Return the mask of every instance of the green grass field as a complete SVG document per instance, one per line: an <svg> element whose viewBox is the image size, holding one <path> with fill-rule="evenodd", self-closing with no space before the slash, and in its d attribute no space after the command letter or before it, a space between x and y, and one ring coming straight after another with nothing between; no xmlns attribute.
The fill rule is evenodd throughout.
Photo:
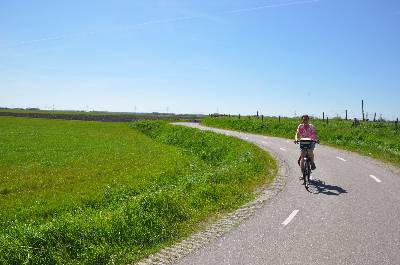
<svg viewBox="0 0 400 265"><path fill-rule="evenodd" d="M318 119L312 119L310 122L316 126L321 143L360 153L366 155L385 161L400 167L400 128L396 128L394 123L384 122L362 122L356 127L352 127L352 121L348 121L340 119L332 119L327 123ZM264 121L253 117L241 117L241 120L236 117L218 117L216 118L207 118L203 120L203 124L207 126L222 128L254 133L293 139L299 122L298 118L281 118L280 123L278 118L264 118Z"/></svg>
<svg viewBox="0 0 400 265"><path fill-rule="evenodd" d="M207 220L234 209L253 198L255 188L271 181L276 172L276 165L272 158L257 147L234 138L163 123L145 121L128 124L0 117L0 264L122 264L135 261L199 229Z"/></svg>

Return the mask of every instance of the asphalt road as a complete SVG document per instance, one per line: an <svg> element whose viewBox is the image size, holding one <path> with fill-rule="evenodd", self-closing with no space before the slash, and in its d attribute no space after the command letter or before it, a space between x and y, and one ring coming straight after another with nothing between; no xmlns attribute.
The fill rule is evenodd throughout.
<svg viewBox="0 0 400 265"><path fill-rule="evenodd" d="M396 265L400 264L400 171L375 160L352 153L320 145L315 150L317 169L311 174L314 180L309 193L299 180L300 172L297 162L300 147L287 139L263 136L202 127L198 124L186 123L184 125L231 135L256 144L287 163L289 170L289 176L285 189L239 226L207 246L181 259L178 264L330 264L391 264Z"/></svg>

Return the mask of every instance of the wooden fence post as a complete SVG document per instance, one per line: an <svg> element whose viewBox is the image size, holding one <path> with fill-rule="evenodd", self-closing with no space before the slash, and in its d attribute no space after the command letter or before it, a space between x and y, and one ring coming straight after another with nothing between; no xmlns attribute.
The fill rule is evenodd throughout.
<svg viewBox="0 0 400 265"><path fill-rule="evenodd" d="M256 114L257 118L259 118L259 113L258 109Z"/></svg>
<svg viewBox="0 0 400 265"><path fill-rule="evenodd" d="M325 116L323 111L323 121L325 121Z"/></svg>
<svg viewBox="0 0 400 265"><path fill-rule="evenodd" d="M281 116L278 117L279 122L279 124L281 120Z"/></svg>
<svg viewBox="0 0 400 265"><path fill-rule="evenodd" d="M262 121L262 123L264 119L264 115L261 115Z"/></svg>
<svg viewBox="0 0 400 265"><path fill-rule="evenodd" d="M365 121L364 110L364 102L362 99L362 111L363 121Z"/></svg>
<svg viewBox="0 0 400 265"><path fill-rule="evenodd" d="M347 122L348 118L348 111L346 109L345 114L345 119Z"/></svg>
<svg viewBox="0 0 400 265"><path fill-rule="evenodd" d="M326 120L327 125L329 123L329 119L327 115Z"/></svg>
<svg viewBox="0 0 400 265"><path fill-rule="evenodd" d="M376 119L376 112L374 114L374 118L373 120L375 123Z"/></svg>
<svg viewBox="0 0 400 265"><path fill-rule="evenodd" d="M238 115L239 121L241 119L241 115L240 114Z"/></svg>

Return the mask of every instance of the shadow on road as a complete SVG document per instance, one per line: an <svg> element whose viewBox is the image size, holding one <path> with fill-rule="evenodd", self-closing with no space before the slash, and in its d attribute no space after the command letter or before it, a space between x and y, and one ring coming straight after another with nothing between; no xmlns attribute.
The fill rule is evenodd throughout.
<svg viewBox="0 0 400 265"><path fill-rule="evenodd" d="M341 187L327 184L324 182L320 180L316 179L312 180L310 180L310 184L311 184L309 188L309 192L316 194L335 195L337 196L343 193L347 193L347 191Z"/></svg>

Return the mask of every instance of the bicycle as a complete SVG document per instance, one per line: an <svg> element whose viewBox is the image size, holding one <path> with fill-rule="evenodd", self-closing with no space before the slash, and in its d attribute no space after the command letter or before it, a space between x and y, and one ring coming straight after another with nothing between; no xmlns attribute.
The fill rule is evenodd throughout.
<svg viewBox="0 0 400 265"><path fill-rule="evenodd" d="M294 143L299 144L300 144L300 148L305 151L305 154L303 158L303 169L302 167L303 178L304 182L303 183L306 189L308 190L310 180L311 170L311 159L309 153L310 148L311 150L312 144L313 143L319 143L319 141L313 140L309 138L302 138L302 139L294 141Z"/></svg>

